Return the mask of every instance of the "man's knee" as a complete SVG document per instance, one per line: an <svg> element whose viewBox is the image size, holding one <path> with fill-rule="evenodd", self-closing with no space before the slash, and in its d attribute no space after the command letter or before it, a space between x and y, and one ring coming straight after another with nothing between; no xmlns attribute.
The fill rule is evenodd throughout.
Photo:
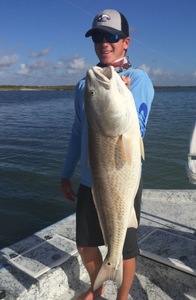
<svg viewBox="0 0 196 300"><path fill-rule="evenodd" d="M82 247L77 245L77 249L79 253L80 254L81 254L85 251L86 247Z"/></svg>
<svg viewBox="0 0 196 300"><path fill-rule="evenodd" d="M88 255L90 256L94 255L99 251L98 247L82 247L77 245L77 247L78 251L81 256L85 256L83 255L88 256Z"/></svg>

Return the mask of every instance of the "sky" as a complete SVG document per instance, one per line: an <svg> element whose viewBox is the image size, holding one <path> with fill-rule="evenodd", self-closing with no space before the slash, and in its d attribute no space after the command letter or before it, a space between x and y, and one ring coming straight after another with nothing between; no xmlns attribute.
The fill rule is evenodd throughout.
<svg viewBox="0 0 196 300"><path fill-rule="evenodd" d="M180 85L187 86L196 85L196 19L195 15L196 9L196 0L99 0L0 0L0 85L74 85L85 76L87 70L98 63L91 37L85 39L85 33L91 28L94 17L101 11L105 9L115 9L124 14L128 21L129 25L131 41L127 54L133 67L145 70L155 86L173 86Z"/></svg>

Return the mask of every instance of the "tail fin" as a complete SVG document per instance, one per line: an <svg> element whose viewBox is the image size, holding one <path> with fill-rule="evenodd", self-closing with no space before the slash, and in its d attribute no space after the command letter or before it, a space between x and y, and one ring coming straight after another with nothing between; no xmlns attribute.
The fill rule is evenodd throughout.
<svg viewBox="0 0 196 300"><path fill-rule="evenodd" d="M103 263L101 268L98 274L94 284L93 289L94 291L98 289L106 280L111 280L115 282L118 288L121 286L123 278L123 267L122 260L119 264L117 261L117 265L119 266L114 267L114 265L108 262L110 261L106 260Z"/></svg>

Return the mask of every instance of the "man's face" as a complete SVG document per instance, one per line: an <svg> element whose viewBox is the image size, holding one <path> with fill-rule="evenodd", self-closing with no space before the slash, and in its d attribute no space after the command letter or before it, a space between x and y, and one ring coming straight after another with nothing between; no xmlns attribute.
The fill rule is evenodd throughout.
<svg viewBox="0 0 196 300"><path fill-rule="evenodd" d="M120 39L117 43L108 43L104 36L102 42L98 43L94 43L95 51L101 63L106 64L112 63L117 60L124 57L125 55L126 50L128 47L130 43L130 38L128 37L124 39Z"/></svg>

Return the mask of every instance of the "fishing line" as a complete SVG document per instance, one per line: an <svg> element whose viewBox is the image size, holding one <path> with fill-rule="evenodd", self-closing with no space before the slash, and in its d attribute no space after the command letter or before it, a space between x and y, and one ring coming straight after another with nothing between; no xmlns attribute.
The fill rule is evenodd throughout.
<svg viewBox="0 0 196 300"><path fill-rule="evenodd" d="M171 61L179 65L180 66L181 66L187 69L192 72L196 72L195 71L189 68L182 64L181 64L178 62L167 56L156 50L155 50L152 48L133 38L132 36L131 39L142 45L158 54Z"/></svg>
<svg viewBox="0 0 196 300"><path fill-rule="evenodd" d="M93 15L87 11L78 6L67 0L63 0L66 2L75 7L84 12L93 17L95 16Z"/></svg>
<svg viewBox="0 0 196 300"><path fill-rule="evenodd" d="M176 61L169 57L154 49L148 46L136 39L132 37L131 38L132 40L138 43L147 48L156 53L173 62L184 68L185 68L190 71L195 73L195 71ZM67 0L63 0L66 2L82 11L91 16L94 17L94 15L93 15L87 11L78 6Z"/></svg>

